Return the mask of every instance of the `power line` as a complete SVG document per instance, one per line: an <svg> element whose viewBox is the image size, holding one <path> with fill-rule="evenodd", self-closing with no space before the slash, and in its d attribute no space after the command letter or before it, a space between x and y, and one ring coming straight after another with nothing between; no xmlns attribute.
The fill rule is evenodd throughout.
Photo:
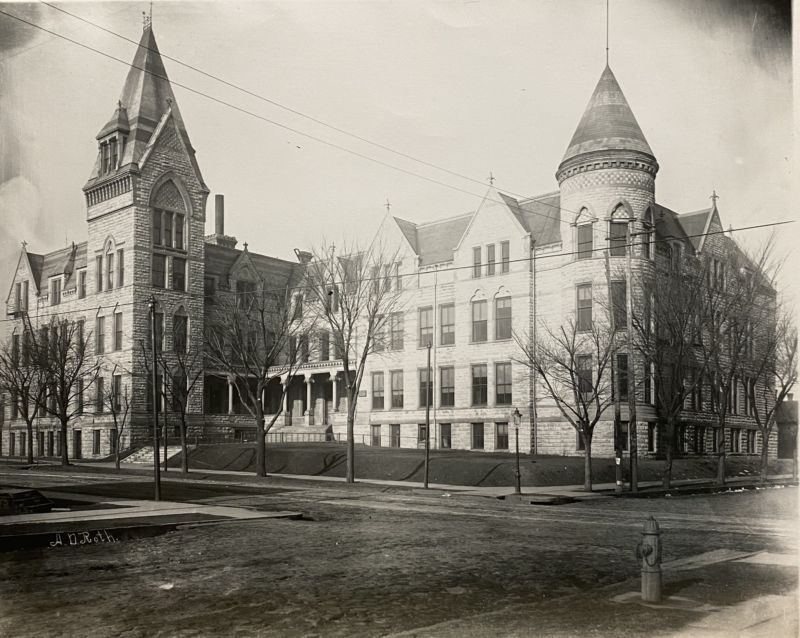
<svg viewBox="0 0 800 638"><path fill-rule="evenodd" d="M78 46L124 65L130 68L134 68L195 94L267 123L360 158L446 188L472 196L485 201L490 201L507 206L506 202L488 197L488 193L483 195L461 188L392 164L292 127L253 112L189 86L185 84L173 81L166 77L107 53L13 14L0 10L0 13L18 21L53 35ZM577 212L548 203L541 198L530 198L530 200L559 211L563 210L577 215ZM549 220L553 218L536 211L525 211ZM559 218L557 222L567 225L572 223Z"/></svg>
<svg viewBox="0 0 800 638"><path fill-rule="evenodd" d="M685 238L690 239L778 226L795 223L796 219L775 222L689 235ZM60 315L71 315L94 311L99 314L103 306L99 304L82 308L35 315L27 315L28 319L47 318ZM527 263L535 261L585 254L586 250L562 252L510 260L506 263ZM474 269L474 264L462 266L457 266L427 271L393 275L388 276L393 279L417 277L421 275ZM329 284L342 286L346 284L382 281L388 277L382 275L369 277L332 282ZM262 288L261 293L310 290L315 287L310 285L292 286L288 285L284 287L274 288ZM147 301L108 304L108 310L134 305L146 305ZM644 245L646 241L635 242L620 244L616 248L628 248ZM673 241L678 238L650 239L649 244L665 243ZM236 292L231 290L227 295L240 296L253 295L248 291ZM186 297L205 298L205 294L185 292ZM611 250L607 247L590 249L592 253ZM15 318L0 319L0 322L15 322ZM169 292L173 291L164 289Z"/></svg>

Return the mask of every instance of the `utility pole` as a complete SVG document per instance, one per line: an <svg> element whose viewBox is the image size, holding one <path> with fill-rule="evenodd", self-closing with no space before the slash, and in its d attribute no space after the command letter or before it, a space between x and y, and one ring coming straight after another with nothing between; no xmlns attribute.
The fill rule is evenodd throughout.
<svg viewBox="0 0 800 638"><path fill-rule="evenodd" d="M627 257L626 280L626 308L628 359L627 374L629 413L628 421L629 425L630 450L631 492L638 492L638 440L637 440L635 363L632 318L632 310L633 306L632 299L632 257L633 247L632 238L639 234L634 232L633 226L635 222L635 217L630 217L627 229Z"/></svg>
<svg viewBox="0 0 800 638"><path fill-rule="evenodd" d="M622 464L622 445L620 428L621 420L621 411L619 391L616 372L617 357L616 338L616 330L613 306L610 313L610 322L612 345L612 353L610 370L611 374L611 384L614 400L614 417L613 428L615 459L615 493L621 493L623 489ZM608 249L605 252L605 264L608 294L609 299L612 299L609 253Z"/></svg>
<svg viewBox="0 0 800 638"><path fill-rule="evenodd" d="M431 365L431 340L429 340L427 346L427 373L426 396L426 421L425 444L424 482L424 488L428 490L429 478L430 446L430 406L432 390Z"/></svg>
<svg viewBox="0 0 800 638"><path fill-rule="evenodd" d="M152 364L152 373L151 377L153 405L153 439L154 461L154 481L155 485L154 500L159 502L161 497L160 480L160 456L159 443L158 420L158 408L159 394L157 386L156 318L156 299L152 295L148 305L150 310L151 330Z"/></svg>

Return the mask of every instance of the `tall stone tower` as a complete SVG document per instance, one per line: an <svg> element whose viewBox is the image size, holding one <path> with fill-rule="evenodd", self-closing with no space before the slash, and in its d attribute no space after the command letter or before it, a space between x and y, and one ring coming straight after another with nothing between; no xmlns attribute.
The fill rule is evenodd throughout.
<svg viewBox="0 0 800 638"><path fill-rule="evenodd" d="M204 182L182 117L159 52L151 25L146 24L113 116L97 135L98 153L92 173L84 188L87 206L88 232L87 259L88 263L87 284L103 313L122 313L123 349L112 354L123 369L130 371L142 367L137 363L149 333L148 300L155 296L160 323L156 330L163 335L163 352L174 353L176 346L174 334L186 332L187 348L202 348L203 328L204 240L205 206L209 191ZM145 373L126 378L134 400L134 420L147 421ZM202 406L202 386L199 382L193 402Z"/></svg>
<svg viewBox="0 0 800 638"><path fill-rule="evenodd" d="M556 173L560 188L563 217L578 225L592 222L594 226L594 249L603 248L607 237L615 230L608 225L611 220L635 217L637 228L649 213L648 208L654 201L655 179L659 166L610 67L606 66L602 74ZM633 256L640 256L643 249L637 246ZM577 246L577 238L573 237L573 248Z"/></svg>

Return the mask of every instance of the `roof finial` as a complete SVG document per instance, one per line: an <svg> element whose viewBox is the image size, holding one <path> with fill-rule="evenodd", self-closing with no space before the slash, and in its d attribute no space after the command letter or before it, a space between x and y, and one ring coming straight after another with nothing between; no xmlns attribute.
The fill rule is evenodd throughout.
<svg viewBox="0 0 800 638"><path fill-rule="evenodd" d="M243 243L244 251L247 252L248 248L248 243L246 242Z"/></svg>
<svg viewBox="0 0 800 638"><path fill-rule="evenodd" d="M713 205L713 207L716 207L716 202L719 197L716 193L715 189L713 189L712 192L712 196L710 196L710 199L712 199Z"/></svg>
<svg viewBox="0 0 800 638"><path fill-rule="evenodd" d="M606 0L606 66L610 65L609 64L609 0Z"/></svg>
<svg viewBox="0 0 800 638"><path fill-rule="evenodd" d="M488 181L491 187L492 186L493 186L495 179L491 170L488 177Z"/></svg>
<svg viewBox="0 0 800 638"><path fill-rule="evenodd" d="M167 97L166 100L169 109L170 107L171 109L172 103L173 101L171 97Z"/></svg>
<svg viewBox="0 0 800 638"><path fill-rule="evenodd" d="M27 242L24 240L22 240L21 244L23 248L26 248L27 246Z"/></svg>
<svg viewBox="0 0 800 638"><path fill-rule="evenodd" d="M151 0L149 8L149 16L146 12L142 11L143 19L143 31L148 29L152 27L152 13L153 3Z"/></svg>
<svg viewBox="0 0 800 638"><path fill-rule="evenodd" d="M386 198L385 207L388 213L390 213L391 204L388 198L388 197Z"/></svg>

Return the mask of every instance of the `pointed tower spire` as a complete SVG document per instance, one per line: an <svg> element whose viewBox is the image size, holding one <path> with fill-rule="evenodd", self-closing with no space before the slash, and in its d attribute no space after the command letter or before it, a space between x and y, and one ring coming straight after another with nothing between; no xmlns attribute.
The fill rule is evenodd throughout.
<svg viewBox="0 0 800 638"><path fill-rule="evenodd" d="M644 161L658 169L655 157L610 67L606 65L572 138L559 167L558 174L562 174L564 170L576 164L581 164L599 156L624 154L635 160Z"/></svg>

